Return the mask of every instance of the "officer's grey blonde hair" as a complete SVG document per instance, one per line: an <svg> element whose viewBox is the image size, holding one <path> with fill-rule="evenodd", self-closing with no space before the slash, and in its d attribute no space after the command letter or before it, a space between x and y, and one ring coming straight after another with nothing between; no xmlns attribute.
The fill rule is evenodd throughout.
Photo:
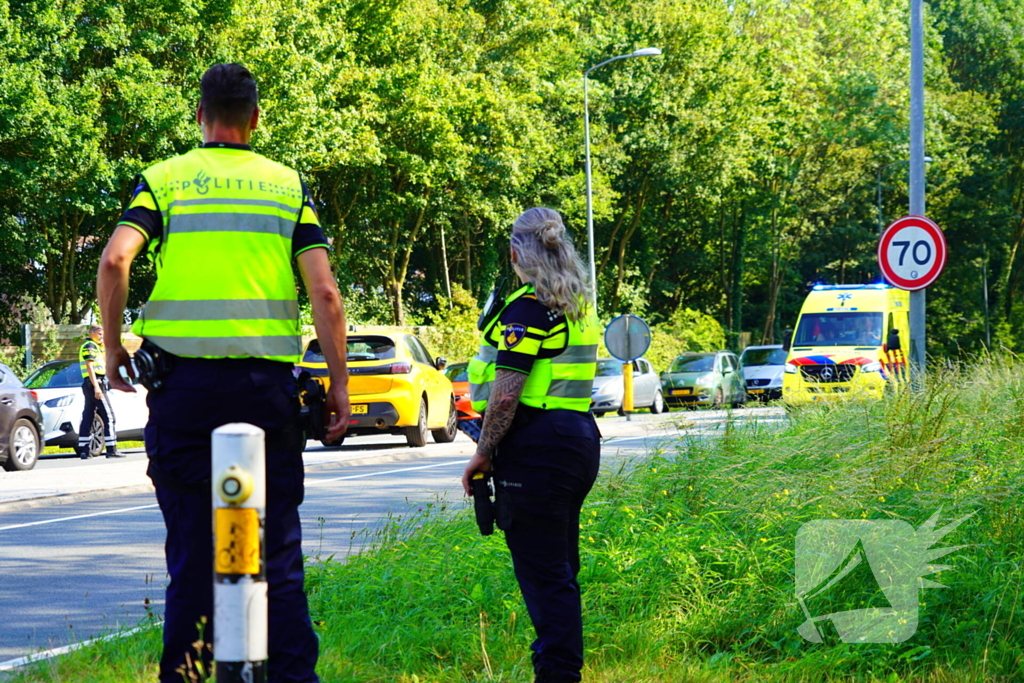
<svg viewBox="0 0 1024 683"><path fill-rule="evenodd" d="M523 212L513 224L511 243L517 258L516 264L525 281L533 284L539 301L551 310L564 314L569 320L576 321L583 317L589 304L591 292L587 270L566 233L562 218L558 212L544 207L535 207Z"/></svg>

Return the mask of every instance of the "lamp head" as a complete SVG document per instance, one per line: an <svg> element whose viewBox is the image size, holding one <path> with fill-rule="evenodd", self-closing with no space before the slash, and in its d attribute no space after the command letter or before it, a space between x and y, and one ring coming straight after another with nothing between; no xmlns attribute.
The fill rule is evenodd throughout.
<svg viewBox="0 0 1024 683"><path fill-rule="evenodd" d="M635 50L630 56L632 57L657 56L662 54L662 49L655 47L647 47Z"/></svg>

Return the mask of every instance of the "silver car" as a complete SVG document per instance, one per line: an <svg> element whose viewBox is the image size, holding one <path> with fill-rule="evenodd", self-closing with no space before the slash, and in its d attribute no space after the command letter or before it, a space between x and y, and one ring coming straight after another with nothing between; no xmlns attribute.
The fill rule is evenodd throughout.
<svg viewBox="0 0 1024 683"><path fill-rule="evenodd" d="M597 373L593 384L591 409L596 417L601 417L607 412L615 411L622 415L624 387L623 376L624 362L613 358L600 358L597 362ZM633 361L633 402L635 410L649 409L653 414L662 413L665 408L659 377L648 360L641 358Z"/></svg>
<svg viewBox="0 0 1024 683"><path fill-rule="evenodd" d="M42 419L40 408L34 393L27 389L9 367L0 362L0 465L7 471L28 470L34 467L41 451L40 434Z"/></svg>
<svg viewBox="0 0 1024 683"><path fill-rule="evenodd" d="M36 370L25 381L26 386L37 394L43 416L42 439L47 446L74 448L78 442L78 430L84 410L85 400L81 387L83 382L79 361L60 360L47 363ZM113 390L107 394L114 414L114 424L118 440L142 440L144 428L148 420L147 393L145 387L133 380L137 393L129 393ZM95 456L102 453L104 448L104 423L97 413L91 426L90 453Z"/></svg>
<svg viewBox="0 0 1024 683"><path fill-rule="evenodd" d="M746 391L750 398L764 401L782 398L783 377L787 354L782 345L747 346L742 353L740 359Z"/></svg>

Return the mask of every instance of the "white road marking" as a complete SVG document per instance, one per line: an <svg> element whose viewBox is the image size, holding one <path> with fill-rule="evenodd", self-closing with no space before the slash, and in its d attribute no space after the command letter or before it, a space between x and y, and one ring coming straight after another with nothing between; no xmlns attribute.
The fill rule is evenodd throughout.
<svg viewBox="0 0 1024 683"><path fill-rule="evenodd" d="M306 487L314 487L333 482L379 476L460 464L465 464L466 460L461 460L422 466L405 468L324 479L310 479L307 475ZM0 527L0 532L47 524L70 521L101 516L124 513L147 509L157 508L158 504L148 504L150 505L139 506L106 511L38 521Z"/></svg>
<svg viewBox="0 0 1024 683"><path fill-rule="evenodd" d="M108 635L49 650L39 652L20 658L0 663L0 672L8 671L34 662L50 659L77 650L95 643L114 639L123 638L151 627L151 626L136 627L123 632Z"/></svg>
<svg viewBox="0 0 1024 683"><path fill-rule="evenodd" d="M0 531L4 531L60 522L68 521L122 513L159 507L157 504L148 504L150 505L139 506L93 513L38 521L21 524L0 527Z"/></svg>
<svg viewBox="0 0 1024 683"><path fill-rule="evenodd" d="M332 482L356 479L393 474L411 471L421 470L454 465L464 465L468 460L461 460L442 463L377 472L363 473L363 474L312 480L307 479L306 487L317 486Z"/></svg>

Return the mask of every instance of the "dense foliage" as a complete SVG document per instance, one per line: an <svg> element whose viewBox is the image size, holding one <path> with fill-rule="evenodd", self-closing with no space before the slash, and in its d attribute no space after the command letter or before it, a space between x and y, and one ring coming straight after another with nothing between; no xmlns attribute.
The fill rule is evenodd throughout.
<svg viewBox="0 0 1024 683"><path fill-rule="evenodd" d="M200 140L192 115L199 75L213 62L235 60L252 67L260 83L264 116L253 142L260 152L300 168L316 195L339 277L360 322L434 322L449 309L438 300L457 282L479 301L507 264L506 230L518 210L541 202L563 211L581 250L585 250L582 69L649 44L664 49L663 56L619 61L592 72L590 83L596 246L602 313L639 312L658 325L684 307L716 317L732 345L744 330L757 341L778 341L812 281L861 282L875 277L876 193L880 189L885 223L906 212L908 65L906 0L828 0L821 2L658 0L595 2L588 0L192 0L186 1L26 0L0 3L0 298L0 338L40 300L54 322L77 322L93 305L96 258L131 190L133 175L154 161L192 147ZM927 5L927 134L929 215L945 228L952 255L946 272L928 294L932 351L979 348L990 317L992 343L1024 349L1024 107L1024 0L933 0ZM140 305L153 277L140 262L130 304Z"/></svg>

